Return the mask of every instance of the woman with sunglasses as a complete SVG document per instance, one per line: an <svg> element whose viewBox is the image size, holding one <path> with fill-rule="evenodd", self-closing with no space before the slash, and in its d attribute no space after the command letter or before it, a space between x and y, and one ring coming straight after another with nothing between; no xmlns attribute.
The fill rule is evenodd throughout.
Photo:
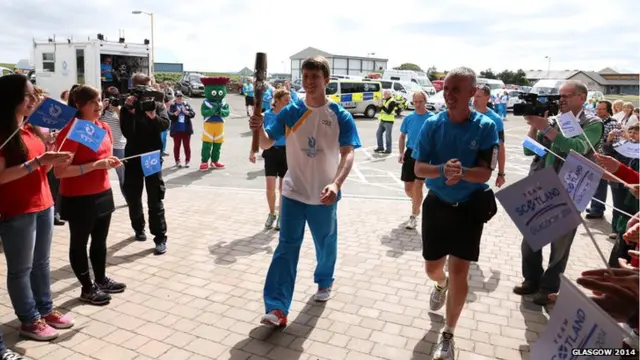
<svg viewBox="0 0 640 360"><path fill-rule="evenodd" d="M24 75L16 74L0 77L0 153L0 232L7 264L7 289L15 312L21 323L20 334L35 340L44 341L55 339L59 333L53 328L64 329L73 326L73 321L70 317L53 310L50 273L50 253L53 235L54 203L48 184L47 173L52 166L71 160L71 153L47 152L41 135L37 129L28 124L24 124L24 119L34 111L38 101L32 85ZM3 347L0 339L0 359L22 359Z"/></svg>

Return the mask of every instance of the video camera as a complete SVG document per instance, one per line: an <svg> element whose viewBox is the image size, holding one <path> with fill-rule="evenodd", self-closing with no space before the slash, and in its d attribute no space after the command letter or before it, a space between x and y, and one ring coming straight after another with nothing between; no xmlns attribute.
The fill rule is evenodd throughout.
<svg viewBox="0 0 640 360"><path fill-rule="evenodd" d="M139 109L143 111L151 111L156 109L156 102L163 102L165 96L164 92L158 91L151 87L142 85L139 85L129 89L130 96L133 96L137 99L134 103L133 108Z"/></svg>
<svg viewBox="0 0 640 360"><path fill-rule="evenodd" d="M118 96L110 96L105 98L106 101L112 106L122 106L125 104L127 96L125 95L120 95Z"/></svg>
<svg viewBox="0 0 640 360"><path fill-rule="evenodd" d="M559 105L560 95L540 95L533 93L521 93L518 97L526 102L513 105L513 115L518 116L544 116L546 111L549 116L556 116L559 112ZM545 99L547 101L540 101L539 98Z"/></svg>

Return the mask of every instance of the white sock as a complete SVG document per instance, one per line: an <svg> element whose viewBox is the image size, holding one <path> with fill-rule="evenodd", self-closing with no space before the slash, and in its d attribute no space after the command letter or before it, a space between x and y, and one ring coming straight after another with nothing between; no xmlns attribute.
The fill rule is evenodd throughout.
<svg viewBox="0 0 640 360"><path fill-rule="evenodd" d="M444 327L443 332L449 333L453 335L454 334L455 326L444 325L446 326Z"/></svg>
<svg viewBox="0 0 640 360"><path fill-rule="evenodd" d="M444 289L448 286L448 277L445 277L445 280L441 282L439 282L437 283L439 288Z"/></svg>

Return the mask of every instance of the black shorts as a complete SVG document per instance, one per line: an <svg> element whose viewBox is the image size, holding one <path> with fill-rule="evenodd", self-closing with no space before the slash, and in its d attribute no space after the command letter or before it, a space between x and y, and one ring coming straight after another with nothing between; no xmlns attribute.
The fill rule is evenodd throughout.
<svg viewBox="0 0 640 360"><path fill-rule="evenodd" d="M286 146L275 146L263 151L264 165L265 172L265 176L272 176L276 177L283 178L288 170L286 156Z"/></svg>
<svg viewBox="0 0 640 360"><path fill-rule="evenodd" d="M423 203L422 210L422 230L423 258L428 261L434 261L448 255L472 262L477 262L479 257L481 239L484 225L477 208L465 202L454 205L441 200L433 191L429 191Z"/></svg>
<svg viewBox="0 0 640 360"><path fill-rule="evenodd" d="M254 104L254 97L246 96L245 97L245 106L253 106Z"/></svg>
<svg viewBox="0 0 640 360"><path fill-rule="evenodd" d="M401 180L404 182L413 182L417 180L426 180L423 178L417 177L414 170L415 164L415 160L412 156L412 149L407 148L404 155L402 168L401 171Z"/></svg>

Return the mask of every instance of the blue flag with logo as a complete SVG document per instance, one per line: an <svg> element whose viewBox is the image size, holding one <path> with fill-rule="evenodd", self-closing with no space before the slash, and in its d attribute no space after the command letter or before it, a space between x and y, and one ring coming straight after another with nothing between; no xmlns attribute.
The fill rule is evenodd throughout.
<svg viewBox="0 0 640 360"><path fill-rule="evenodd" d="M141 164L144 175L147 176L160 172L162 169L160 150L159 150L148 153L141 155Z"/></svg>
<svg viewBox="0 0 640 360"><path fill-rule="evenodd" d="M77 119L67 135L67 139L75 141L86 146L95 152L97 152L107 133L107 131L99 127L92 122L87 120Z"/></svg>
<svg viewBox="0 0 640 360"><path fill-rule="evenodd" d="M50 129L61 130L73 119L78 109L76 109L50 98L46 98L30 117L26 121L32 125Z"/></svg>
<svg viewBox="0 0 640 360"><path fill-rule="evenodd" d="M531 138L527 136L523 141L522 144L525 148L533 152L537 155L541 157L545 156L547 152L545 148L539 143Z"/></svg>

